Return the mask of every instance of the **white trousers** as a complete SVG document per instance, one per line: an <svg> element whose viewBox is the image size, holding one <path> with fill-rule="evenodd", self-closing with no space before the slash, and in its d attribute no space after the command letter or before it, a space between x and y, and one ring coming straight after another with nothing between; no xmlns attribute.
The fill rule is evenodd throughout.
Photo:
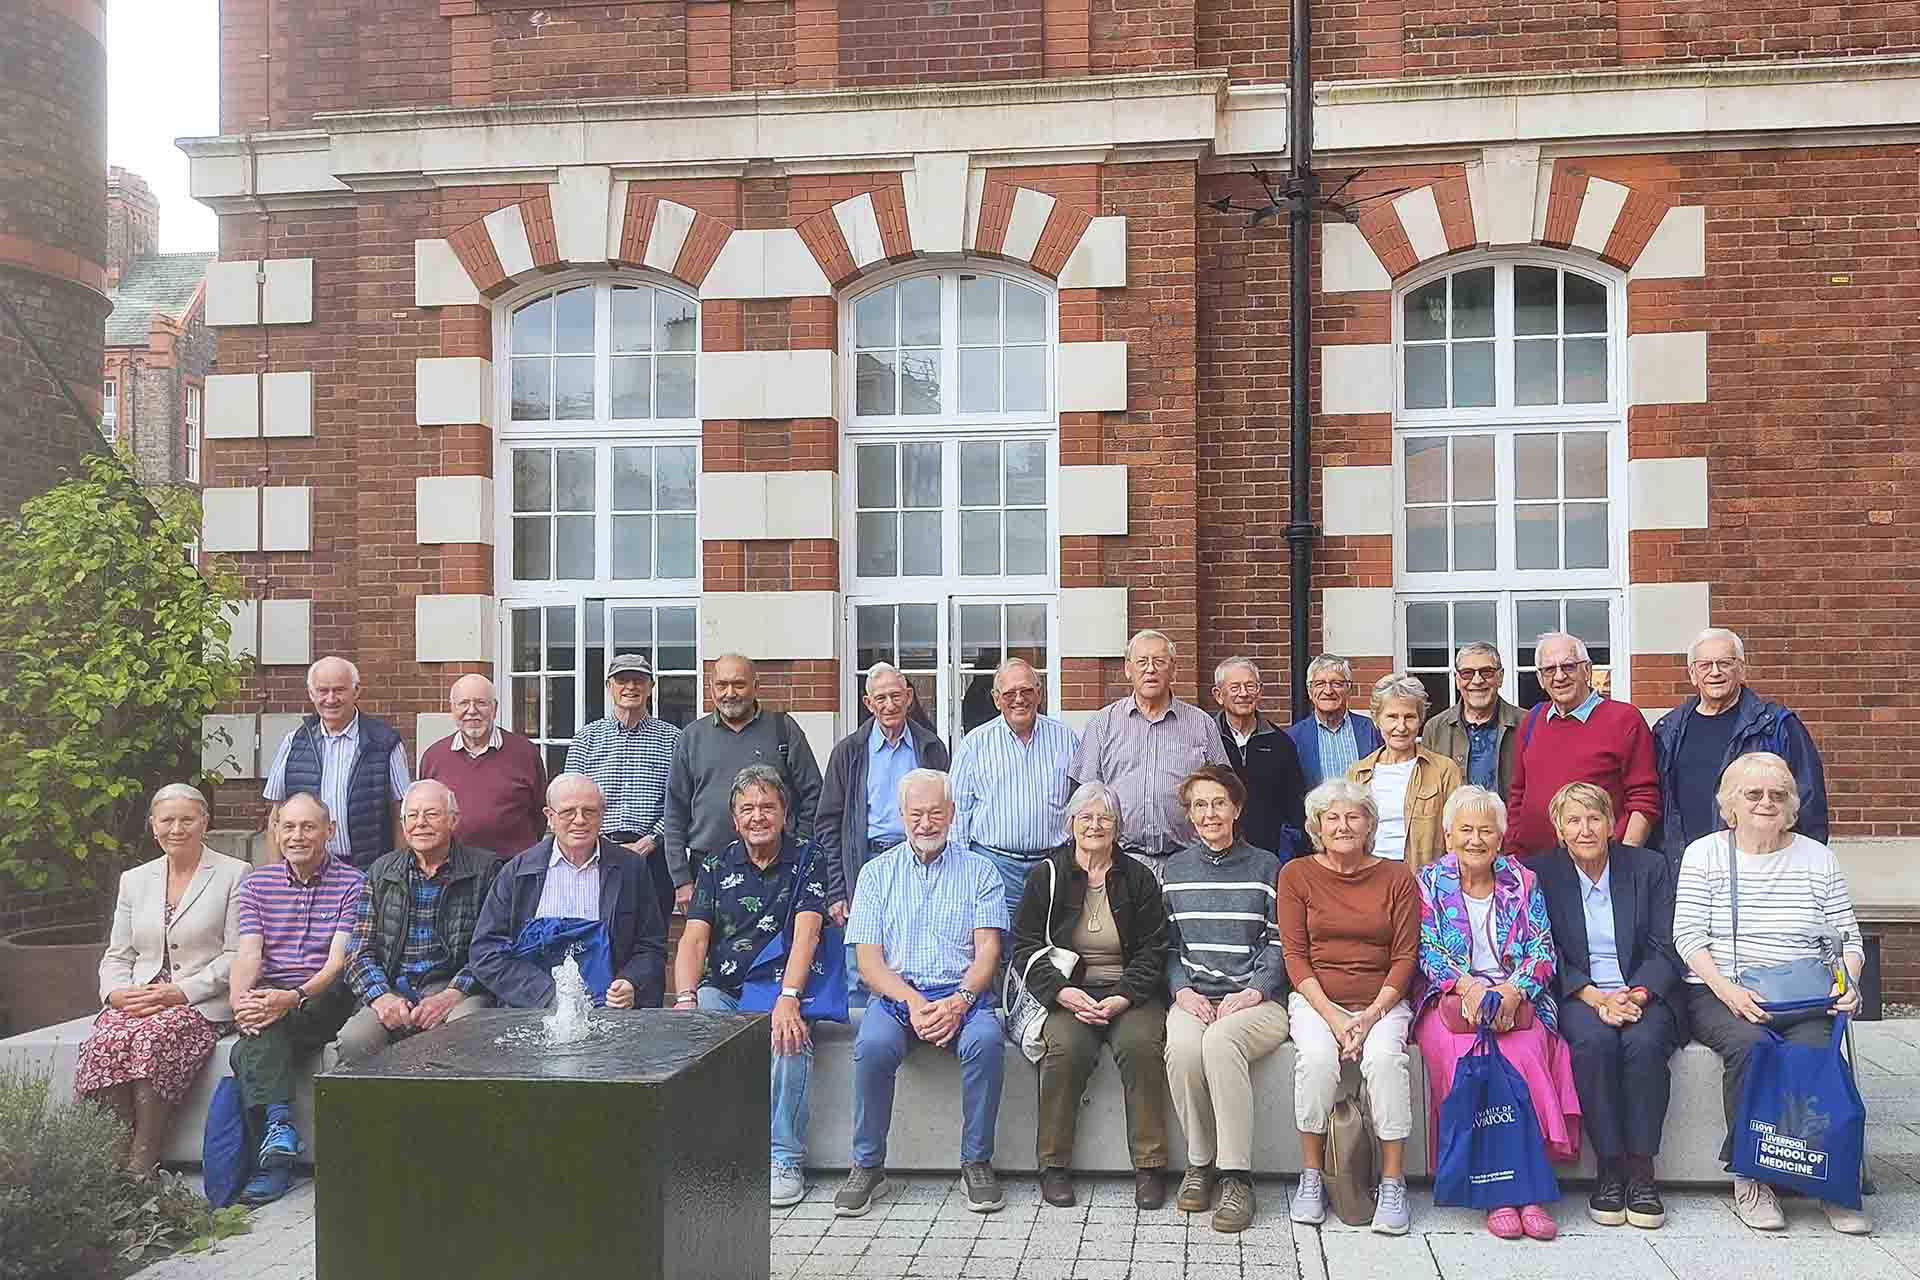
<svg viewBox="0 0 1920 1280"><path fill-rule="evenodd" d="M1376 1136L1383 1141L1406 1139L1412 1128L1411 1076L1406 1044L1412 1021L1412 1009L1404 999L1387 1012L1368 1034L1363 1047L1358 1071ZM1330 1113L1339 1093L1343 1065L1332 1029L1304 997L1294 992L1289 997L1288 1016L1295 1049L1295 1096L1296 1126L1302 1133L1326 1134Z"/></svg>

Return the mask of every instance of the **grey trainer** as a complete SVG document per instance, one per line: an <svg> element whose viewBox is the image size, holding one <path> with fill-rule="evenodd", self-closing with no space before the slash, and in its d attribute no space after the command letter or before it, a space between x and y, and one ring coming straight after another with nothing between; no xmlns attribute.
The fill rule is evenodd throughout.
<svg viewBox="0 0 1920 1280"><path fill-rule="evenodd" d="M783 1208L797 1204L805 1197L805 1181L799 1168L775 1162L770 1165L770 1207Z"/></svg>
<svg viewBox="0 0 1920 1280"><path fill-rule="evenodd" d="M1005 1206L1005 1196L991 1163L963 1163L962 1174L967 1200L967 1207L970 1211L983 1214L997 1211Z"/></svg>
<svg viewBox="0 0 1920 1280"><path fill-rule="evenodd" d="M1391 1235L1405 1235L1411 1223L1407 1189L1404 1180L1383 1178L1378 1186L1376 1207L1371 1223L1371 1230L1376 1233Z"/></svg>
<svg viewBox="0 0 1920 1280"><path fill-rule="evenodd" d="M883 1167L863 1168L856 1166L850 1169L847 1181L834 1197L834 1209L836 1216L856 1217L865 1215L875 1201L886 1193L889 1187Z"/></svg>
<svg viewBox="0 0 1920 1280"><path fill-rule="evenodd" d="M1296 1223L1311 1225L1323 1224L1325 1218L1326 1192L1322 1172L1314 1169L1304 1169L1290 1205L1290 1220Z"/></svg>

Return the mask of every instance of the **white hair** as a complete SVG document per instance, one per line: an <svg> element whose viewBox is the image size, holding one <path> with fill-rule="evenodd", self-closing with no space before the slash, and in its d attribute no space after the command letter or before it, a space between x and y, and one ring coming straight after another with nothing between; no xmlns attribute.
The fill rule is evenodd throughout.
<svg viewBox="0 0 1920 1280"><path fill-rule="evenodd" d="M1508 812L1503 800L1495 792L1480 786L1468 784L1456 788L1448 797L1443 807L1442 831L1450 831L1457 816L1464 810L1479 809L1492 815L1499 837L1503 840L1508 828Z"/></svg>
<svg viewBox="0 0 1920 1280"><path fill-rule="evenodd" d="M1697 657L1697 651L1703 644L1713 641L1724 641L1731 644L1736 660L1744 661L1746 656L1744 643L1741 637L1730 629L1719 627L1708 627L1700 632L1692 641L1687 652L1690 665Z"/></svg>
<svg viewBox="0 0 1920 1280"><path fill-rule="evenodd" d="M882 661L874 664L868 671L865 678L863 689L870 692L874 681L878 678L889 675L896 677L911 690L911 683L900 669L889 663Z"/></svg>
<svg viewBox="0 0 1920 1280"><path fill-rule="evenodd" d="M1002 675L1015 668L1024 668L1033 676L1037 685L1041 680L1040 674L1027 659L1019 657L1010 657L1000 662L995 669L992 681L992 690L996 693L1000 692Z"/></svg>
<svg viewBox="0 0 1920 1280"><path fill-rule="evenodd" d="M402 804L403 813L413 793L422 787L429 786L439 787L446 794L446 808L450 816L458 817L460 810L458 799L452 788L436 779L421 779L412 783L404 794Z"/></svg>
<svg viewBox="0 0 1920 1280"><path fill-rule="evenodd" d="M1225 684L1228 674L1235 669L1243 669L1251 674L1256 683L1261 682L1262 676L1258 667L1250 658L1243 656L1231 656L1216 666L1214 682L1216 686Z"/></svg>
<svg viewBox="0 0 1920 1280"><path fill-rule="evenodd" d="M1177 647L1172 639L1163 632L1153 629L1144 629L1135 633L1129 640L1124 653L1129 661L1133 656L1135 647L1143 641L1158 640L1166 646L1169 656L1177 656Z"/></svg>
<svg viewBox="0 0 1920 1280"><path fill-rule="evenodd" d="M583 782L593 787L604 803L604 794L595 780L589 775L579 772L563 772L551 779L546 792L546 803L550 808L553 803L553 798L557 790L563 786Z"/></svg>
<svg viewBox="0 0 1920 1280"><path fill-rule="evenodd" d="M1065 816L1070 828L1072 822L1080 813L1097 805L1105 809L1118 826L1124 819L1121 801L1117 792L1106 784L1097 781L1080 784L1073 793L1066 807Z"/></svg>
<svg viewBox="0 0 1920 1280"><path fill-rule="evenodd" d="M1322 654L1312 659L1307 668L1307 680L1311 682L1315 672L1325 669L1336 670L1342 679L1350 684L1353 679L1352 667L1347 659L1331 654Z"/></svg>
<svg viewBox="0 0 1920 1280"><path fill-rule="evenodd" d="M1370 824L1365 849L1371 854L1378 834L1379 820L1378 804L1370 788L1358 782L1342 777L1324 781L1307 794L1304 804L1309 842L1316 852L1323 851L1324 847L1320 828L1325 812L1335 804L1346 804L1361 810Z"/></svg>
<svg viewBox="0 0 1920 1280"><path fill-rule="evenodd" d="M1376 681L1371 694L1370 712L1374 719L1378 720L1386 703L1392 700L1401 700L1413 703L1424 720L1430 700L1424 684L1416 678L1405 672L1392 672Z"/></svg>
<svg viewBox="0 0 1920 1280"><path fill-rule="evenodd" d="M1553 641L1564 641L1572 647L1578 661L1590 663L1591 659L1586 643L1578 637L1566 631L1548 631L1539 635L1535 642L1536 667L1540 650Z"/></svg>
<svg viewBox="0 0 1920 1280"><path fill-rule="evenodd" d="M307 672L306 686L309 690L313 689L316 672L327 662L338 662L345 666L349 674L353 688L358 689L361 685L361 675L357 665L350 660L336 655L327 655L311 664Z"/></svg>
<svg viewBox="0 0 1920 1280"><path fill-rule="evenodd" d="M896 795L897 806L903 813L907 807L907 794L913 786L921 784L937 784L941 789L945 805L950 812L955 805L950 776L946 772L928 768L915 768L904 775L899 782Z"/></svg>
<svg viewBox="0 0 1920 1280"><path fill-rule="evenodd" d="M1734 802L1750 776L1756 773L1764 773L1772 776L1781 784L1788 796L1784 804L1786 828L1790 830L1797 824L1800 807L1798 784L1790 766L1784 758L1774 752L1754 751L1743 754L1726 766L1717 789L1716 802L1719 813L1730 828L1736 824Z"/></svg>
<svg viewBox="0 0 1920 1280"><path fill-rule="evenodd" d="M1482 655L1493 659L1497 667L1503 664L1499 649L1493 644L1482 641L1473 641L1462 645L1457 649L1454 657L1455 669L1458 670L1459 663L1469 656Z"/></svg>
<svg viewBox="0 0 1920 1280"><path fill-rule="evenodd" d="M164 785L156 791L151 799L148 812L149 819L160 805L169 801L184 800L196 803L204 814L210 814L210 805L205 795L199 790L189 784L177 782Z"/></svg>

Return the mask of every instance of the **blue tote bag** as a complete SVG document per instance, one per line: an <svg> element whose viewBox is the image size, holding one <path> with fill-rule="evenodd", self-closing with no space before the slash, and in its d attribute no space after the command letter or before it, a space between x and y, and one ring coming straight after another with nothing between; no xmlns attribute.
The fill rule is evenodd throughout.
<svg viewBox="0 0 1920 1280"><path fill-rule="evenodd" d="M202 1154L204 1193L213 1208L223 1208L238 1202L242 1191L255 1172L254 1163L261 1136L249 1123L239 1081L230 1075L221 1078L216 1086L205 1121Z"/></svg>
<svg viewBox="0 0 1920 1280"><path fill-rule="evenodd" d="M1842 1051L1847 1017L1836 1016L1830 1044L1815 1047L1791 1043L1772 1030L1752 1049L1740 1107L1736 1113L1730 1164L1734 1172L1780 1187L1790 1187L1808 1196L1857 1209L1861 1206L1861 1179L1866 1117L1864 1104Z"/></svg>
<svg viewBox="0 0 1920 1280"><path fill-rule="evenodd" d="M824 918L800 1001L802 1017L844 1023L849 1020L844 929L834 926ZM743 982L738 1008L744 1011L770 1012L780 995L793 932L793 920L799 887L811 872L815 846L808 841L808 857L798 870L785 926L767 941L755 958Z"/></svg>
<svg viewBox="0 0 1920 1280"><path fill-rule="evenodd" d="M1485 1210L1555 1202L1560 1198L1557 1180L1551 1168L1525 1079L1501 1054L1490 1022L1499 1005L1499 996L1490 992L1482 1004L1480 1030L1474 1047L1458 1060L1451 1089L1441 1106L1440 1149L1434 1176L1434 1203Z"/></svg>
<svg viewBox="0 0 1920 1280"><path fill-rule="evenodd" d="M530 960L548 970L562 964L569 954L574 957L587 990L596 1007L605 1007L607 992L614 978L607 929L601 921L572 918L536 918L526 923L510 951L514 957Z"/></svg>

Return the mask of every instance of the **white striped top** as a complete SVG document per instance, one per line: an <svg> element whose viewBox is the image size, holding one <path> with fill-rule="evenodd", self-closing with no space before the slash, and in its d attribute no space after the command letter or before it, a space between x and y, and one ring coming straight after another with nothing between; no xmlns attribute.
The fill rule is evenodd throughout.
<svg viewBox="0 0 1920 1280"><path fill-rule="evenodd" d="M1030 741L1023 744L1000 716L965 735L954 755L951 779L956 810L949 840L961 846L1029 855L1056 848L1068 839L1065 817L1068 772L1080 743L1075 733L1059 720L1043 715L1036 717Z"/></svg>
<svg viewBox="0 0 1920 1280"><path fill-rule="evenodd" d="M1739 967L1743 969L1818 956L1818 936L1829 927L1843 935L1846 955L1864 957L1864 946L1844 875L1830 847L1797 834L1783 850L1762 857L1742 853L1738 871L1740 899ZM1685 851L1677 878L1673 939L1682 962L1706 946L1721 973L1732 977L1734 961L1727 832L1721 831L1693 841ZM1698 985L1703 980L1689 971L1685 980Z"/></svg>

